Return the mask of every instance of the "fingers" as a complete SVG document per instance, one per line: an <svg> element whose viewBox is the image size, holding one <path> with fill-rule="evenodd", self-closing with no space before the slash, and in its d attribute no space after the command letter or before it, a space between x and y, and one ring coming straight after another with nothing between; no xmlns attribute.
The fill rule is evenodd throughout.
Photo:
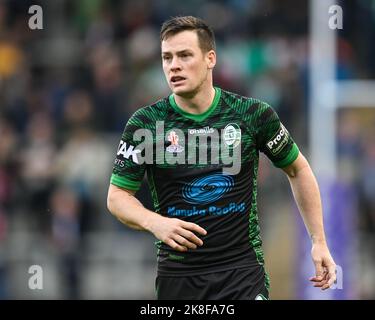
<svg viewBox="0 0 375 320"><path fill-rule="evenodd" d="M188 250L187 247L180 245L172 239L167 239L165 242L166 244L172 248L177 251L184 252L186 252Z"/></svg>
<svg viewBox="0 0 375 320"><path fill-rule="evenodd" d="M185 223L184 225L176 230L172 237L173 239L176 243L185 247L188 249L195 249L198 247L196 246L201 246L203 245L203 241L199 238L192 232L186 229L184 229ZM188 223L188 227L193 227L197 229L196 227L197 227L205 231L204 229L192 223Z"/></svg>
<svg viewBox="0 0 375 320"><path fill-rule="evenodd" d="M329 288L331 286L328 283L329 279L329 275L328 272L327 272L324 277L323 281L318 284L320 285L315 285L313 286L319 287L322 289L320 290L325 290Z"/></svg>
<svg viewBox="0 0 375 320"><path fill-rule="evenodd" d="M327 277L328 273L327 272L323 272L323 275L318 278L319 277L314 277L309 281L315 282L313 286L316 287L323 287L327 282Z"/></svg>
<svg viewBox="0 0 375 320"><path fill-rule="evenodd" d="M167 221L171 224L170 229L162 239L165 238L162 241L175 250L183 252L189 250L194 250L199 246L203 246L203 242L194 232L194 231L200 234L205 235L207 234L206 230L205 230L196 224L188 222L183 221L178 219L171 219Z"/></svg>
<svg viewBox="0 0 375 320"><path fill-rule="evenodd" d="M324 278L326 274L326 272L324 272L318 276L310 277L309 280L313 282L321 282Z"/></svg>
<svg viewBox="0 0 375 320"><path fill-rule="evenodd" d="M310 281L314 282L314 287L318 287L322 289L320 290L325 290L329 288L335 283L336 279L336 268L334 264L333 264L324 270L322 275L318 277L316 276L309 279Z"/></svg>
<svg viewBox="0 0 375 320"><path fill-rule="evenodd" d="M189 241L185 238L179 235L174 235L174 239L173 240L177 243L189 249L196 249L197 247L197 245Z"/></svg>
<svg viewBox="0 0 375 320"><path fill-rule="evenodd" d="M328 267L328 273L327 277L328 281L327 284L322 287L323 290L330 288L335 282L337 277L336 276L336 268L335 264L330 264Z"/></svg>
<svg viewBox="0 0 375 320"><path fill-rule="evenodd" d="M325 244L321 245L317 244L314 244L311 252L315 269L315 276L311 277L309 280L313 282L313 287L320 287L323 291L329 288L333 285L336 280L336 266L331 256L327 246Z"/></svg>
<svg viewBox="0 0 375 320"><path fill-rule="evenodd" d="M324 273L324 270L322 265L322 261L318 260L315 260L314 262L315 268L315 272L316 276L315 277L315 281L321 281L323 277Z"/></svg>
<svg viewBox="0 0 375 320"><path fill-rule="evenodd" d="M187 229L198 233L202 235L206 235L207 233L207 231L201 227L194 223L182 221L182 222L181 226L185 229Z"/></svg>
<svg viewBox="0 0 375 320"><path fill-rule="evenodd" d="M199 238L192 232L188 230L184 229L181 229L180 234L183 237L198 246L202 246L203 245L203 241Z"/></svg>

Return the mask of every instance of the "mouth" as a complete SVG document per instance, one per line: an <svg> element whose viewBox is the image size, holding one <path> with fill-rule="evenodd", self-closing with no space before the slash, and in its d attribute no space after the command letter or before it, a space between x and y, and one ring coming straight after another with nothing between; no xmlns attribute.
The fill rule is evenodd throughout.
<svg viewBox="0 0 375 320"><path fill-rule="evenodd" d="M186 81L186 78L179 76L172 76L170 79L171 83L175 85L176 84L178 84L184 81L185 79Z"/></svg>

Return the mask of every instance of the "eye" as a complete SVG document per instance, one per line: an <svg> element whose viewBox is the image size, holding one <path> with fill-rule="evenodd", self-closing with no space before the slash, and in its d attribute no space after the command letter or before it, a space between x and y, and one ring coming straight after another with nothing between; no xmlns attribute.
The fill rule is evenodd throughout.
<svg viewBox="0 0 375 320"><path fill-rule="evenodd" d="M170 56L163 56L163 61L168 61L172 58Z"/></svg>

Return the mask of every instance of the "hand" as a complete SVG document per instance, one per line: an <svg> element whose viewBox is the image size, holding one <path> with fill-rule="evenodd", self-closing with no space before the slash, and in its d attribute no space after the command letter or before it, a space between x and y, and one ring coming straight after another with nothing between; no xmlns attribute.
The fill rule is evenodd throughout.
<svg viewBox="0 0 375 320"><path fill-rule="evenodd" d="M330 288L336 280L336 265L332 257L326 244L324 243L317 244L313 244L311 252L312 257L315 267L316 275L308 280L315 282L314 287L319 287L323 290Z"/></svg>
<svg viewBox="0 0 375 320"><path fill-rule="evenodd" d="M188 222L175 218L169 218L160 216L150 224L149 230L155 235L156 239L157 238L172 248L178 251L184 252L190 249L195 249L199 246L203 246L203 241L199 238L197 236L194 232L198 233L202 235L206 235L207 231L196 224Z"/></svg>

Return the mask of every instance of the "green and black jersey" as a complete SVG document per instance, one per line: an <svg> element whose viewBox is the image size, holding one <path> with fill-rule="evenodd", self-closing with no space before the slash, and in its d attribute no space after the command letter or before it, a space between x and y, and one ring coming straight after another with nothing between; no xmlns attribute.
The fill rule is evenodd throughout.
<svg viewBox="0 0 375 320"><path fill-rule="evenodd" d="M198 224L208 232L206 236L199 236L204 242L203 246L183 253L175 251L160 241L156 243L158 250L158 275L185 275L202 274L255 265L264 263L259 228L257 210L257 178L259 151L264 152L276 167L284 167L290 164L298 157L299 149L273 109L267 104L259 100L240 96L215 87L216 94L213 103L206 112L196 115L185 112L176 104L173 94L135 112L126 125L119 145L110 183L125 189L138 190L146 172L156 212L164 216L177 218Z"/></svg>

